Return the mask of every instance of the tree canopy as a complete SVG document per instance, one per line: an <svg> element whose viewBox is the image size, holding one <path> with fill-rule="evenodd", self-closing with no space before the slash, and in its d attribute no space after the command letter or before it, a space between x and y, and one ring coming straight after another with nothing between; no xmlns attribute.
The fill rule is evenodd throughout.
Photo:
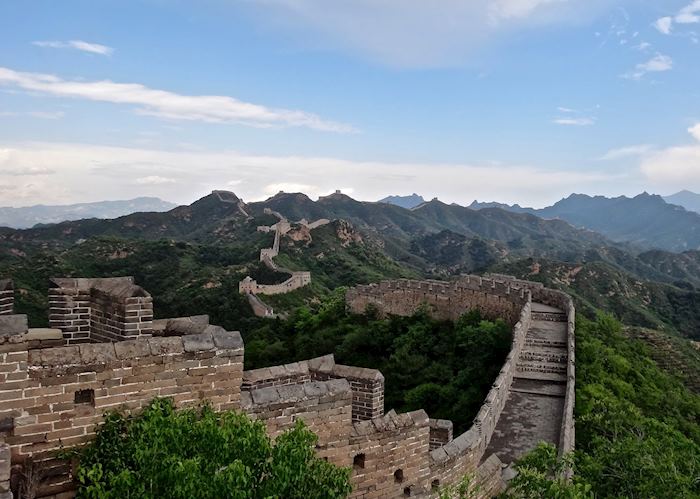
<svg viewBox="0 0 700 499"><path fill-rule="evenodd" d="M268 435L263 422L250 420L246 415L232 411L216 413L207 407L175 411L171 399L156 399L138 415L128 417L115 412L108 415L103 425L99 427L95 440L78 452L79 466L77 472L78 498L171 498L175 499L218 498L252 499L257 498L307 498L332 499L345 497L350 493L349 469L340 468L316 456L315 451L316 436L299 420L294 428L280 435L273 442Z"/></svg>

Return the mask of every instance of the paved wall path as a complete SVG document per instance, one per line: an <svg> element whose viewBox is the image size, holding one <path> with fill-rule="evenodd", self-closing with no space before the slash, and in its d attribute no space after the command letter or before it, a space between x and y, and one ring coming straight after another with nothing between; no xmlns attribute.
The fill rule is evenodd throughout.
<svg viewBox="0 0 700 499"><path fill-rule="evenodd" d="M558 447L565 406L565 396L567 376L567 315L563 310L532 302L532 324L526 335L525 345L518 359L516 371L506 403L484 456L489 456L493 453L497 454L503 463L510 464L535 447L541 441L549 442Z"/></svg>

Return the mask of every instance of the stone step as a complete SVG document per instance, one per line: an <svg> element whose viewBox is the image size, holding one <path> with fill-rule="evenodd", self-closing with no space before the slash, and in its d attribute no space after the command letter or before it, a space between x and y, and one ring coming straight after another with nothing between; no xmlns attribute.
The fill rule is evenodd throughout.
<svg viewBox="0 0 700 499"><path fill-rule="evenodd" d="M553 363L558 364L564 364L567 362L568 356L565 349L560 349L557 351L533 350L527 349L522 351L519 358L520 361L539 362Z"/></svg>
<svg viewBox="0 0 700 499"><path fill-rule="evenodd" d="M568 320L567 314L563 313L539 312L533 311L531 315L532 316L532 320L537 321L560 322L567 322Z"/></svg>
<svg viewBox="0 0 700 499"><path fill-rule="evenodd" d="M560 364L557 363L528 361L523 359L518 361L516 365L516 370L519 372L530 372L530 371L546 373L566 374L567 370L566 363Z"/></svg>
<svg viewBox="0 0 700 499"><path fill-rule="evenodd" d="M526 336L525 341L525 345L528 347L538 347L561 348L566 348L567 344L563 341L551 340L544 339L531 337Z"/></svg>
<svg viewBox="0 0 700 499"><path fill-rule="evenodd" d="M535 371L516 371L514 378L516 380L529 380L546 382L565 383L567 379L566 374L550 373Z"/></svg>

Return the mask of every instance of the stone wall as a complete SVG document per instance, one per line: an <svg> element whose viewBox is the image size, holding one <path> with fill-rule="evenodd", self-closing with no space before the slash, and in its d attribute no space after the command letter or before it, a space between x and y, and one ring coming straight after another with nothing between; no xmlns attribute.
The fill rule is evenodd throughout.
<svg viewBox="0 0 700 499"><path fill-rule="evenodd" d="M152 298L144 289L133 284L133 278L87 279L57 278L52 280L53 287L49 290L49 303L50 307L49 318L50 328L61 329L68 344L95 342L118 341L151 334L152 330L153 312Z"/></svg>
<svg viewBox="0 0 700 499"><path fill-rule="evenodd" d="M502 283L477 277L467 277L453 283L434 281L396 280L352 288L347 292L346 299L349 309L355 313L363 313L369 305L375 307L383 314L406 316L414 313L422 306L428 306L434 316L440 319L455 320L468 310L477 309L487 318L502 318L512 325L517 321L522 307L529 299L524 289L515 287Z"/></svg>
<svg viewBox="0 0 700 499"><path fill-rule="evenodd" d="M318 454L340 466L352 466L353 498L428 496L440 487L457 484L468 474L479 489L477 497L491 497L504 489L499 458L485 453L506 400L532 318L531 299L568 311L569 380L565 404L567 408L561 430L561 452L573 449L574 364L573 360L574 308L568 295L534 285L530 287L497 276L489 280L470 276L453 283L402 281L359 287L348 292L348 307L361 312L370 303L385 313L408 314L427 302L436 316L453 319L475 307L489 317L504 316L513 326L512 348L470 429L453 439L450 421L430 420L423 410L406 414L384 413L384 376L377 370L336 364L332 355L300 362L243 372L243 345L240 335L209 324L207 315L156 321L150 325L153 336L108 343L70 343L84 338L56 330L28 330L25 316L0 316L0 335L11 330L0 344L0 499L7 474L3 456L9 446L12 464L20 466L27 458L46 459L52 473L44 482L38 498L72 490L68 465L52 458L61 444L69 446L88 441L107 409L137 410L157 396L173 397L178 407L209 401L216 410L239 409L264 422L273 438L302 419L318 435ZM53 320L80 321L87 314L87 341L95 341L99 334L92 338L93 307L108 316L126 315L130 298L151 298L133 295L133 281L55 280L52 297ZM62 326L81 328L84 324L71 322ZM48 347L58 341L69 346Z"/></svg>
<svg viewBox="0 0 700 499"><path fill-rule="evenodd" d="M275 386L281 386L304 383L310 381L326 381L336 379L344 379L349 383L352 393L352 418L354 422L384 416L384 377L379 370L336 364L332 354L326 356L284 365L245 371L243 377L243 390L247 390Z"/></svg>
<svg viewBox="0 0 700 499"><path fill-rule="evenodd" d="M0 279L0 315L12 314L14 309L14 288L12 280L8 279Z"/></svg>
<svg viewBox="0 0 700 499"><path fill-rule="evenodd" d="M156 396L172 397L178 407L193 405L208 401L216 411L239 408L243 358L243 343L239 333L216 329L207 333L180 337L142 338L114 343L87 344L0 353L3 381L0 390L0 421L5 421L1 428L0 439L10 446L13 464L20 464L30 457L34 460L51 459L60 447L78 445L91 439L105 412L111 409L137 410L147 404ZM54 476L43 482L39 498L72 489L66 464L57 464Z"/></svg>
<svg viewBox="0 0 700 499"><path fill-rule="evenodd" d="M352 461L348 449L352 426L352 392L347 380L335 379L326 381L309 381L301 383L257 388L242 392L241 401L241 409L254 418L265 422L269 434L273 437L293 427L299 418L318 436L317 451L319 456L327 459L340 466L349 466Z"/></svg>
<svg viewBox="0 0 700 499"><path fill-rule="evenodd" d="M4 443L0 443L0 499L12 499L12 494L10 491L11 465L11 455L10 446Z"/></svg>
<svg viewBox="0 0 700 499"><path fill-rule="evenodd" d="M351 449L354 456L362 455L363 466L353 466L353 481L354 489L350 497L374 498L395 497L406 497L425 493L425 486L429 476L429 420L425 411L421 410L398 415L393 410L381 417L368 421L357 422L353 426Z"/></svg>
<svg viewBox="0 0 700 499"><path fill-rule="evenodd" d="M259 295L269 295L284 294L308 285L311 281L311 273L306 271L293 272L290 278L279 284L269 285L258 284L257 282L249 277L239 282L239 292Z"/></svg>
<svg viewBox="0 0 700 499"><path fill-rule="evenodd" d="M430 432L430 450L433 450L447 444L453 440L453 425L452 421L440 419L431 419L429 420Z"/></svg>

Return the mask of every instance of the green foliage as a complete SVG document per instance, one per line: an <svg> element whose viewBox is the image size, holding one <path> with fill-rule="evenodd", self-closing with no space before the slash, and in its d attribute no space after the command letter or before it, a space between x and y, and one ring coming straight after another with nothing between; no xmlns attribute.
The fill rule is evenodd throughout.
<svg viewBox="0 0 700 499"><path fill-rule="evenodd" d="M437 496L441 499L479 499L481 489L479 485L474 484L474 478L472 474L467 474L457 483L453 485L448 485L441 487L437 490Z"/></svg>
<svg viewBox="0 0 700 499"><path fill-rule="evenodd" d="M577 468L579 476L592 485L598 497L661 498L685 498L700 497L700 397L692 393L677 379L661 370L651 358L648 349L642 342L628 339L621 334L621 325L609 315L599 315L595 322L577 317L577 391L576 412Z"/></svg>
<svg viewBox="0 0 700 499"><path fill-rule="evenodd" d="M267 436L264 423L251 420L243 414L234 412L215 413L209 408L175 411L169 399L156 399L136 417L125 417L117 413L109 414L93 442L78 452L79 465L77 475L79 498L157 498L166 497L176 499L215 498L344 498L350 493L349 477L350 470L337 467L317 457L314 450L316 436L299 421L294 428L277 437L274 442Z"/></svg>
<svg viewBox="0 0 700 499"><path fill-rule="evenodd" d="M573 456L569 455L558 459L556 448L552 444L541 443L538 447L527 454L514 465L518 475L509 484L507 492L503 495L504 499L510 498L517 499L538 499L542 498L555 499L594 499L591 485L582 481L580 477L574 476L573 481L567 481L564 477L567 470L574 468Z"/></svg>
<svg viewBox="0 0 700 499"><path fill-rule="evenodd" d="M344 290L340 289L316 305L299 309L286 321L268 321L257 329L243 333L246 344L246 369L255 368L306 359L334 352L338 363L378 369L386 376L385 406L400 411L425 409L431 417L449 419L455 423L456 432L467 429L496 377L511 346L511 330L502 320L485 321L477 311L468 313L455 323L432 319L426 311L420 311L412 317L392 317L381 321L371 310L362 315L352 315L345 310Z"/></svg>

